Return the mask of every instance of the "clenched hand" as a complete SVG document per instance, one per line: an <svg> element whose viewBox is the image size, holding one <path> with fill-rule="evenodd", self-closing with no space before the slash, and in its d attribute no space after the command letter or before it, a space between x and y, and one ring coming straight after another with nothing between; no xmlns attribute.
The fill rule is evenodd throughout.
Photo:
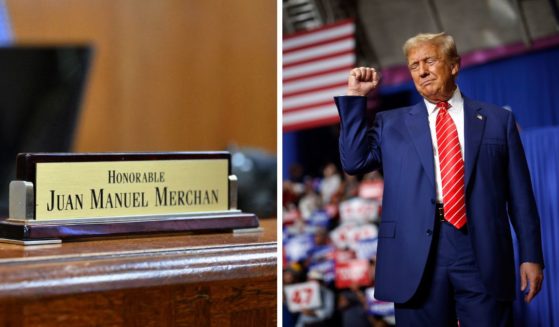
<svg viewBox="0 0 559 327"><path fill-rule="evenodd" d="M381 76L374 68L361 67L359 68L354 68L350 73L348 80L348 88L347 95L354 96L366 96L369 92L373 90L379 85Z"/></svg>

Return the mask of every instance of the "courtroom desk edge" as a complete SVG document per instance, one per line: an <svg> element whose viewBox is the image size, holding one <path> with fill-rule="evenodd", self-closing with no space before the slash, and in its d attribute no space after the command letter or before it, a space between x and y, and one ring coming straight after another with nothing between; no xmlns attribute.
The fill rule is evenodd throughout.
<svg viewBox="0 0 559 327"><path fill-rule="evenodd" d="M237 236L226 234L173 236L169 238L168 245L166 238L160 237L158 246L149 245L142 249L142 242L148 243L150 238L107 241L113 249L104 249L101 241L68 243L54 249L38 250L41 255L35 255L27 250L19 250L17 246L4 245L0 252L10 252L11 258L7 255L0 256L0 300L15 298L41 297L59 295L180 284L189 284L225 280L258 278L275 280L277 272L277 242L269 240L274 238L276 219L265 223L267 231L250 236ZM209 239L215 239L215 244L207 244ZM185 244L195 244L195 246L180 246L181 242ZM18 251L22 254L17 258Z"/></svg>

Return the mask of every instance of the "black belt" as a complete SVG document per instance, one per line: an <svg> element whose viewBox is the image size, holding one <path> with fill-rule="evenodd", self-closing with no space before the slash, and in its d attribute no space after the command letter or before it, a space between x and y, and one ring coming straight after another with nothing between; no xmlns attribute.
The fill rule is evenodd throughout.
<svg viewBox="0 0 559 327"><path fill-rule="evenodd" d="M435 216L437 220L441 222L445 222L443 205L442 203L436 203Z"/></svg>
<svg viewBox="0 0 559 327"><path fill-rule="evenodd" d="M436 203L436 207L435 212L436 221L449 223L450 224L444 217L444 213L443 204L441 203ZM462 231L467 231L467 224L460 229Z"/></svg>

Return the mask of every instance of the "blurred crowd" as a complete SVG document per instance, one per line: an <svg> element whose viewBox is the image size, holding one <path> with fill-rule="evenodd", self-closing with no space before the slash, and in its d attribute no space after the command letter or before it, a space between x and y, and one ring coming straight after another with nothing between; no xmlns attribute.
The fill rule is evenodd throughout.
<svg viewBox="0 0 559 327"><path fill-rule="evenodd" d="M283 326L349 326L353 327L368 326L394 326L394 304L375 300L374 295L374 275L378 230L382 211L383 177L376 171L361 177L342 175L334 164L327 164L323 170L322 176L302 176L300 167L291 167L290 179L283 181Z"/></svg>

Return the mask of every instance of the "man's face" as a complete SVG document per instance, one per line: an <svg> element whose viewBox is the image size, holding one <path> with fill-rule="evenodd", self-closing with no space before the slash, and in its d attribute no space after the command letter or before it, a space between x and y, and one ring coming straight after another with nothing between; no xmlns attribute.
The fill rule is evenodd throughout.
<svg viewBox="0 0 559 327"><path fill-rule="evenodd" d="M408 66L417 90L423 97L432 102L446 101L451 97L455 89L455 85L454 80L458 73L460 66L456 63L451 63L439 49L435 44L427 43L420 43L419 45L409 50L407 58Z"/></svg>

